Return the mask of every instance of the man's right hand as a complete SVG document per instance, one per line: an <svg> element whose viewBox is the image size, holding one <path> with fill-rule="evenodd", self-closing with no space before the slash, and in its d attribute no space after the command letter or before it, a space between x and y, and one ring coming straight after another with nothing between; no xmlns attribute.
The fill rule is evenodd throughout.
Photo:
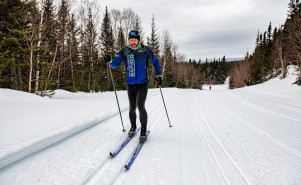
<svg viewBox="0 0 301 185"><path fill-rule="evenodd" d="M112 57L110 55L106 54L105 53L104 58L105 62L109 63L112 59Z"/></svg>

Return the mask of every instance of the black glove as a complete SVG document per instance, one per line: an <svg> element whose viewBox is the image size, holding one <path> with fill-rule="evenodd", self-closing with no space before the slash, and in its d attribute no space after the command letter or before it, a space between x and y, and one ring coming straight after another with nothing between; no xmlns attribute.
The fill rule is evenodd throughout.
<svg viewBox="0 0 301 185"><path fill-rule="evenodd" d="M161 86L162 84L162 76L161 75L157 75L155 79L157 83L158 86Z"/></svg>
<svg viewBox="0 0 301 185"><path fill-rule="evenodd" d="M104 58L105 62L109 63L112 59L110 55L106 54L105 56L104 54Z"/></svg>

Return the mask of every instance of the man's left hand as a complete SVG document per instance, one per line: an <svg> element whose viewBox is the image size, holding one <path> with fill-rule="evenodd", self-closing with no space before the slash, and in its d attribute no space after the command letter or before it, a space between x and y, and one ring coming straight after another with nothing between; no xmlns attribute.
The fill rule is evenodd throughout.
<svg viewBox="0 0 301 185"><path fill-rule="evenodd" d="M158 86L161 86L162 84L162 76L161 75L157 75L155 79L157 83Z"/></svg>

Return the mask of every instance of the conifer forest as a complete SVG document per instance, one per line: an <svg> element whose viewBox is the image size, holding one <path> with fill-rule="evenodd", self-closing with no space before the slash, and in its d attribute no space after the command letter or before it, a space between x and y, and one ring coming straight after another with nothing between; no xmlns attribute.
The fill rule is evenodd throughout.
<svg viewBox="0 0 301 185"><path fill-rule="evenodd" d="M261 83L279 75L284 79L286 75L286 67L291 64L299 67L299 75L295 83L301 86L301 2L297 0L289 0L287 18L283 25L272 27L272 22L267 26L267 30L263 31L259 30L257 36L253 35L255 48L251 53L247 53L241 61L227 61L226 56L217 56L218 58L202 61L198 59L189 59L177 49L177 45L173 41L168 31L159 32L156 27L156 17L152 14L151 35L145 35L141 24L143 20L130 8L126 7L122 10L106 8L103 13L97 6L89 1L83 1L79 4L73 4L68 0L60 0L55 2L51 0L1 0L0 5L0 88L6 88L30 92L34 92L59 89L71 91L96 92L113 90L107 63L103 60L103 56L106 52L113 56L127 43L129 30L138 30L141 34L141 42L150 47L160 60L163 74L163 87L191 88L202 89L202 84L223 84L229 76L229 89L237 88ZM126 89L125 70L124 65L117 69L112 69L116 88L120 90ZM155 87L155 79L153 66L149 64L149 87Z"/></svg>

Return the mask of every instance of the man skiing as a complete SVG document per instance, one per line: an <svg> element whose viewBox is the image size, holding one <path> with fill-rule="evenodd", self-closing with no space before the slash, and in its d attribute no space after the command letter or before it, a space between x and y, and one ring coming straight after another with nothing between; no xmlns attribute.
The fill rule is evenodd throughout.
<svg viewBox="0 0 301 185"><path fill-rule="evenodd" d="M140 141L143 142L147 139L146 131L147 129L147 113L145 107L145 103L147 95L148 89L148 60L151 60L153 65L155 68L156 76L155 80L156 80L158 86L162 86L162 79L160 63L158 59L150 48L140 43L140 36L139 31L133 30L129 32L129 44L120 50L116 56L112 59L110 55L105 55L104 57L105 61L109 63L111 68L118 68L123 60L125 63L127 78L127 89L130 107L129 112L129 116L131 124L131 127L129 132L129 136L133 136L137 128L136 123L136 109L138 105L139 115L141 124Z"/></svg>

